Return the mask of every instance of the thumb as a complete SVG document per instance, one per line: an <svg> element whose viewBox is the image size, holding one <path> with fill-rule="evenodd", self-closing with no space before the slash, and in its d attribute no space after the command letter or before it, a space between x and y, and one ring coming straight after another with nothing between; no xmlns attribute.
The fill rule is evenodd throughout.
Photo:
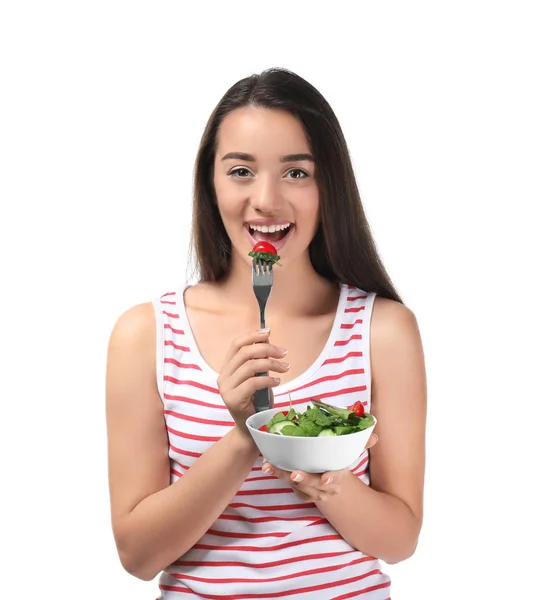
<svg viewBox="0 0 546 600"><path fill-rule="evenodd" d="M365 449L368 449L374 446L378 441L378 436L374 433L372 433L365 447Z"/></svg>

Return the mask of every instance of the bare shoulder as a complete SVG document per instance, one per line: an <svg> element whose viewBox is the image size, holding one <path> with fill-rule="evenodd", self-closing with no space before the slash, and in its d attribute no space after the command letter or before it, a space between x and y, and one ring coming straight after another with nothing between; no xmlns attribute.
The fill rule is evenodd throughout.
<svg viewBox="0 0 546 600"><path fill-rule="evenodd" d="M420 331L416 317L413 311L401 303L382 297L376 297L374 304L370 329L371 362L372 378L377 393L378 387L382 388L393 385L394 381L398 381L400 385L408 385L407 377L411 378L413 384L422 389L425 385L425 377L424 354ZM377 401L379 396L376 392L375 396Z"/></svg>
<svg viewBox="0 0 546 600"><path fill-rule="evenodd" d="M121 314L118 318L113 328L110 339L110 343L116 345L121 344L121 345L146 342L150 337L155 338L155 331L156 331L154 307L152 302L148 302L133 306Z"/></svg>
<svg viewBox="0 0 546 600"><path fill-rule="evenodd" d="M131 307L120 315L113 327L108 344L107 381L109 388L115 383L122 387L127 377L134 377L137 372L140 378L144 377L148 379L155 378L156 343L156 320L154 307L152 301ZM107 395L107 399L115 399L118 395Z"/></svg>
<svg viewBox="0 0 546 600"><path fill-rule="evenodd" d="M372 341L381 344L387 344L404 340L409 340L419 336L419 330L416 317L412 310L406 306L396 301L386 298L377 296L374 302L374 306L371 321L371 331Z"/></svg>

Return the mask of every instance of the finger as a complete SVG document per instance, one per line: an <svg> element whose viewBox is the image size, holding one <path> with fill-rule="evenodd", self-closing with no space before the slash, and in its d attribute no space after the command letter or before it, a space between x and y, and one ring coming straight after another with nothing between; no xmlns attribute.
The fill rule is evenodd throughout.
<svg viewBox="0 0 546 600"><path fill-rule="evenodd" d="M262 469L262 471L268 474L288 482L290 479L290 472L275 467L268 462L264 458L264 463Z"/></svg>
<svg viewBox="0 0 546 600"><path fill-rule="evenodd" d="M236 355L224 364L217 381L219 386L225 385L225 383L242 365L251 360L275 358L280 358L286 354L286 351L277 347L264 342L255 344L241 348Z"/></svg>
<svg viewBox="0 0 546 600"><path fill-rule="evenodd" d="M286 355L287 351L283 348L278 347L268 343L255 343L257 344L248 345L240 348L236 355L231 358L226 364L223 370L227 375L231 375L245 363L251 360L265 358L274 358L278 359L282 358Z"/></svg>
<svg viewBox="0 0 546 600"><path fill-rule="evenodd" d="M228 383L224 386L220 386L220 393L226 405L232 409L240 410L245 410L252 405L253 397L256 391L260 389L271 388L280 385L280 379L266 375L264 376L256 376L247 380L237 387L233 388Z"/></svg>
<svg viewBox="0 0 546 600"><path fill-rule="evenodd" d="M304 486L300 485L299 481L296 481L292 478L293 472L280 469L275 467L266 461L264 461L262 471L271 476L279 479L289 484L299 497L305 500L312 499L318 495L319 490L314 489L312 485Z"/></svg>
<svg viewBox="0 0 546 600"><path fill-rule="evenodd" d="M267 329L250 331L234 339L231 344L226 355L226 363L230 362L243 348L250 348L257 344L267 343L270 335L270 330L268 327Z"/></svg>
<svg viewBox="0 0 546 600"><path fill-rule="evenodd" d="M312 487L324 491L329 491L340 485L342 480L346 474L346 470L328 472L321 474L313 474L298 470L294 471L286 471L275 467L264 460L264 464L262 470L267 473L273 475L290 483L298 485L299 488L304 487Z"/></svg>
<svg viewBox="0 0 546 600"><path fill-rule="evenodd" d="M287 363L281 362L275 359L267 358L262 359L252 359L243 364L229 379L229 385L234 388L242 384L243 382L259 373L272 371L280 373L284 373L288 371L291 366Z"/></svg>
<svg viewBox="0 0 546 600"><path fill-rule="evenodd" d="M323 501L328 499L339 493L340 486L336 484L322 484L320 476L305 474L301 481L297 481L291 478L290 478L289 482L292 488L297 494L299 493L304 495L313 501Z"/></svg>
<svg viewBox="0 0 546 600"><path fill-rule="evenodd" d="M326 472L321 475L321 485L326 488L331 487L336 487L340 485L347 474L349 472L347 468L342 470Z"/></svg>
<svg viewBox="0 0 546 600"><path fill-rule="evenodd" d="M302 471L296 471L292 472L279 469L265 461L262 469L265 473L278 478L288 483L299 498L306 501L312 500L313 501L325 500L339 492L339 486L337 483L323 484L320 475L306 473ZM338 477L335 473L331 473L334 477Z"/></svg>
<svg viewBox="0 0 546 600"><path fill-rule="evenodd" d="M226 355L226 363L230 361L239 351L242 347L265 341L269 338L270 332L269 328L264 330L256 330L247 332L244 334L235 338L231 344Z"/></svg>
<svg viewBox="0 0 546 600"><path fill-rule="evenodd" d="M304 492L296 486L292 486L292 489L298 498L305 502L309 502L319 498L314 498L310 495Z"/></svg>
<svg viewBox="0 0 546 600"><path fill-rule="evenodd" d="M319 474L315 473L306 473L303 471L293 471L290 475L290 482L295 484L308 494L307 489L312 488L320 492L326 492L330 494L336 493L336 489L339 485L341 477L335 472Z"/></svg>
<svg viewBox="0 0 546 600"><path fill-rule="evenodd" d="M291 485L298 485L291 478L292 472L280 469L272 465L264 460L264 464L262 468L262 471L268 474L286 482Z"/></svg>
<svg viewBox="0 0 546 600"><path fill-rule="evenodd" d="M280 478L282 478L280 475L279 470L274 467L264 459L264 463L262 467L262 471L267 474L273 476Z"/></svg>
<svg viewBox="0 0 546 600"><path fill-rule="evenodd" d="M237 354L231 359L227 366L226 371L233 373L245 363L251 360L262 359L267 359L271 358L276 359L282 359L287 353L286 349L276 346L266 342L267 343L258 343L245 346L239 350Z"/></svg>
<svg viewBox="0 0 546 600"><path fill-rule="evenodd" d="M318 499L322 495L332 495L337 493L339 485L337 477L329 477L330 482L326 483L326 478L323 482L323 477L319 474L312 474L301 471L293 471L290 475L289 480L290 484L308 495L314 499Z"/></svg>
<svg viewBox="0 0 546 600"><path fill-rule="evenodd" d="M378 441L378 436L374 433L372 433L365 447L365 449L369 449L373 447Z"/></svg>
<svg viewBox="0 0 546 600"><path fill-rule="evenodd" d="M270 388L280 385L280 379L266 375L264 376L256 376L248 379L235 389L234 392L237 392L240 397L244 398L248 398L254 394L257 391L261 389Z"/></svg>

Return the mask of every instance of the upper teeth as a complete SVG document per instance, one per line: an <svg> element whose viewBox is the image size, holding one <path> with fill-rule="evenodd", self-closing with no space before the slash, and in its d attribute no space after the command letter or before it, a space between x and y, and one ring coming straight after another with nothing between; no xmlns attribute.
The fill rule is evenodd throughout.
<svg viewBox="0 0 546 600"><path fill-rule="evenodd" d="M290 223L279 225L268 225L270 226L264 225L265 226L257 225L249 225L249 229L256 230L263 233L271 233L282 230L286 229L290 227Z"/></svg>

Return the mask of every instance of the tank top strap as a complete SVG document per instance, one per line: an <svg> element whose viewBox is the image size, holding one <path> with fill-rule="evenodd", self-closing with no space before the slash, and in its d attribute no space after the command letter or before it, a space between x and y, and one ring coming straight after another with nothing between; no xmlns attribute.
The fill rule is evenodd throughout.
<svg viewBox="0 0 546 600"><path fill-rule="evenodd" d="M156 375L158 391L163 402L165 403L165 380L169 375L170 366L184 363L184 355L189 351L186 332L183 327L183 316L181 312L183 305L181 300L183 292L187 288L187 284L171 291L164 293L153 300L153 304L156 321Z"/></svg>
<svg viewBox="0 0 546 600"><path fill-rule="evenodd" d="M368 292L353 286L347 286L347 295L344 310L343 321L341 327L345 332L347 340L355 340L359 342L359 346L361 350L366 390L366 397L368 404L367 410L370 410L371 404L371 387L372 383L371 374L371 317L376 296L376 292Z"/></svg>

